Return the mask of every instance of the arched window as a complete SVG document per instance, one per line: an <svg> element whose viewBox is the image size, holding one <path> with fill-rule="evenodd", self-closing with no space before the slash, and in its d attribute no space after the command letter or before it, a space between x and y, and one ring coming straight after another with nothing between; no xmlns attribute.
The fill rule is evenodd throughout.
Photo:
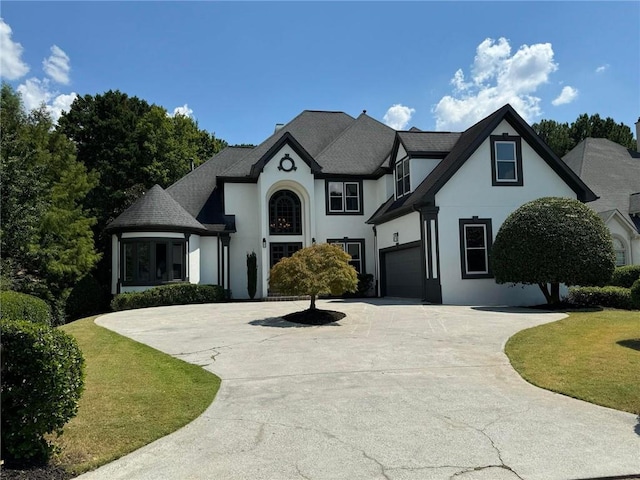
<svg viewBox="0 0 640 480"><path fill-rule="evenodd" d="M614 249L616 257L616 266L622 266L626 265L627 261L626 249L624 244L622 240L618 238L614 237L613 240Z"/></svg>
<svg viewBox="0 0 640 480"><path fill-rule="evenodd" d="M269 202L269 230L270 234L283 234L298 235L302 234L301 207L301 203L299 197L291 191L287 190L281 190L273 194Z"/></svg>

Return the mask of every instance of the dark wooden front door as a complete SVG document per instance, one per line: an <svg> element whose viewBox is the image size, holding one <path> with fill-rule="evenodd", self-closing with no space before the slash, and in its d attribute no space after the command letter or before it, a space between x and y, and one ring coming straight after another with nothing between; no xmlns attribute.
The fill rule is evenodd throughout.
<svg viewBox="0 0 640 480"><path fill-rule="evenodd" d="M282 258L291 256L294 253L302 248L302 242L294 242L292 243L270 243L270 266L272 267Z"/></svg>

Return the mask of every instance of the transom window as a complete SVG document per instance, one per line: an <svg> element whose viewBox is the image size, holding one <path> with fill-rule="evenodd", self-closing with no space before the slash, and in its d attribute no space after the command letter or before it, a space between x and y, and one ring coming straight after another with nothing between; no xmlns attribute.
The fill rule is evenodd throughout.
<svg viewBox="0 0 640 480"><path fill-rule="evenodd" d="M411 191L410 184L410 172L409 157L396 163L396 199L403 196Z"/></svg>
<svg viewBox="0 0 640 480"><path fill-rule="evenodd" d="M624 244L619 238L613 237L613 244L616 258L615 263L616 261L616 266L622 266L626 265L626 249Z"/></svg>
<svg viewBox="0 0 640 480"><path fill-rule="evenodd" d="M121 262L122 281L124 285L152 285L175 281L186 281L186 261L185 251L186 241L178 239L124 239L122 243Z"/></svg>
<svg viewBox="0 0 640 480"><path fill-rule="evenodd" d="M327 214L362 214L361 182L339 181L326 181L327 209Z"/></svg>
<svg viewBox="0 0 640 480"><path fill-rule="evenodd" d="M273 194L269 202L269 228L270 234L279 234L300 235L302 232L301 203L299 197L291 191L287 190L281 190Z"/></svg>
<svg viewBox="0 0 640 480"><path fill-rule="evenodd" d="M365 273L364 266L364 259L363 255L364 249L364 239L351 239L345 238L343 239L328 239L327 243L333 244L339 246L352 257L351 261L349 263L355 268L358 273Z"/></svg>
<svg viewBox="0 0 640 480"><path fill-rule="evenodd" d="M493 186L509 185L514 186L522 186L522 166L521 143L520 137L505 135L500 136L491 136L492 181Z"/></svg>
<svg viewBox="0 0 640 480"><path fill-rule="evenodd" d="M462 278L466 279L477 278L491 278L489 259L492 240L491 219L480 219L475 217L471 219L460 219L460 245L462 274Z"/></svg>

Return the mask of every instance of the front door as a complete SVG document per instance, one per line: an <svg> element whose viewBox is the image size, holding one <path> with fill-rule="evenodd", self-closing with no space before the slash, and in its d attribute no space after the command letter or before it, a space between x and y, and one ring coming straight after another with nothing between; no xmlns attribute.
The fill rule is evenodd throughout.
<svg viewBox="0 0 640 480"><path fill-rule="evenodd" d="M270 243L270 266L272 267L282 258L291 256L294 253L302 248L302 242L290 242L288 243Z"/></svg>

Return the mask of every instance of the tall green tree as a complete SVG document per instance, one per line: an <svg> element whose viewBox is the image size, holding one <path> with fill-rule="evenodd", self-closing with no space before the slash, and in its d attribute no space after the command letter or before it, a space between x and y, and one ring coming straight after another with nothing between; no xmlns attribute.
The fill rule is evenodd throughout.
<svg viewBox="0 0 640 480"><path fill-rule="evenodd" d="M20 97L10 86L3 83L0 138L2 217L0 237L5 273L23 281L20 288L53 299L62 297L75 282L93 268L100 256L94 247L92 227L95 223L95 218L90 217L82 206L88 193L96 184L96 176L88 173L86 167L76 159L74 144L63 134L55 130L52 120L44 106L29 113L25 112Z"/></svg>
<svg viewBox="0 0 640 480"><path fill-rule="evenodd" d="M610 117L602 119L598 113L590 116L585 113L578 116L576 120L570 124L556 122L552 120L542 120L532 125L537 134L543 139L558 156L562 157L585 138L606 138L623 146L635 150L637 146L630 127L622 123L617 123Z"/></svg>

